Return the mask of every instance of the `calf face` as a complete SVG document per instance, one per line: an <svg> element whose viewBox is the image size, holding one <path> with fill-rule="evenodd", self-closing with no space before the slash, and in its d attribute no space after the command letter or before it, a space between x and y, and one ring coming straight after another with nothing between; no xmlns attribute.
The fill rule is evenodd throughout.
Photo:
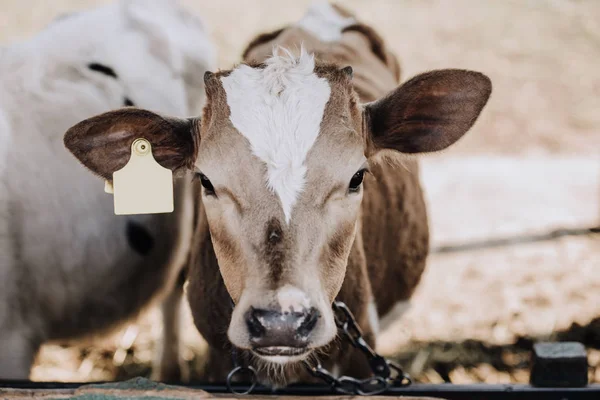
<svg viewBox="0 0 600 400"><path fill-rule="evenodd" d="M337 335L331 305L343 282L348 258L360 220L363 175L368 172L368 165L383 149L407 154L442 150L457 140L472 126L491 93L491 82L481 73L459 70L440 70L417 76L376 102L360 105L352 85L352 68L317 64L312 56L301 50L299 57L283 49L261 65L241 65L231 70L205 76L207 100L202 119L173 119L137 109L125 109L101 115L82 122L70 129L65 136L65 144L88 168L107 179L127 162L132 141L141 136L151 141L157 162L170 169L193 168L203 187L202 200L221 274L235 307L228 331L229 340L239 348L249 349L268 362L286 363L301 360L314 350L328 343Z"/></svg>

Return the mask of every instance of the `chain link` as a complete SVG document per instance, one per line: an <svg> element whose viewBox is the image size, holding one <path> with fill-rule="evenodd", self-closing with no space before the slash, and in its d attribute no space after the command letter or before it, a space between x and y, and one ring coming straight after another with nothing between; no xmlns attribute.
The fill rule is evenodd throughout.
<svg viewBox="0 0 600 400"><path fill-rule="evenodd" d="M311 375L322 380L335 391L341 394L366 396L380 394L386 391L392 386L406 386L412 383L411 378L396 364L376 353L369 345L364 338L363 333L350 310L343 302L335 301L332 306L336 325L351 345L363 353L367 359L373 376L365 379L358 379L346 376L336 377L332 374L319 363L312 367L308 361L303 361L304 366ZM240 366L236 351L233 347L232 352L234 367L227 377L227 386L230 392L237 394L249 394L255 387L257 380L256 370L251 366ZM236 392L232 384L234 376L245 374L250 375L251 385L247 391L241 392Z"/></svg>
<svg viewBox="0 0 600 400"><path fill-rule="evenodd" d="M311 366L306 360L304 364L310 374L322 380L340 394L373 395L384 393L391 385L406 386L412 383L411 379L408 374L404 373L400 366L386 359L374 351L365 340L362 332L352 313L343 302L335 301L332 305L336 326L341 330L352 346L356 348L366 356L372 372L374 376L363 380L345 376L337 378L333 375L319 363L315 366Z"/></svg>
<svg viewBox="0 0 600 400"><path fill-rule="evenodd" d="M251 366L247 366L241 365L238 355L237 347L232 346L231 353L233 368L227 376L226 381L227 390L232 393L238 395L246 395L251 393L254 389L258 382L257 371ZM250 384L249 388L244 391L237 391L233 386L236 377L245 377L249 378ZM230 300L232 311L235 305L231 298Z"/></svg>

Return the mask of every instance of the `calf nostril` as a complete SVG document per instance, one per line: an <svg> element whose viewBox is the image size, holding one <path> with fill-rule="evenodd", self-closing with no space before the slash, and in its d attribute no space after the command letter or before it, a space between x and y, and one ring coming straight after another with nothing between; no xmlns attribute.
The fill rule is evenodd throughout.
<svg viewBox="0 0 600 400"><path fill-rule="evenodd" d="M252 308L251 308L249 312L247 313L246 318L246 322L250 336L253 338L258 338L264 335L266 331L264 327L259 318L260 311Z"/></svg>
<svg viewBox="0 0 600 400"><path fill-rule="evenodd" d="M320 316L319 311L312 307L307 313L304 318L304 320L297 330L297 333L301 336L308 336L314 328L317 323Z"/></svg>
<svg viewBox="0 0 600 400"><path fill-rule="evenodd" d="M245 313L245 320L252 345L258 348L278 346L291 347L306 347L308 338L317 324L321 314L314 308L299 312L282 312L273 310L257 309L252 307Z"/></svg>

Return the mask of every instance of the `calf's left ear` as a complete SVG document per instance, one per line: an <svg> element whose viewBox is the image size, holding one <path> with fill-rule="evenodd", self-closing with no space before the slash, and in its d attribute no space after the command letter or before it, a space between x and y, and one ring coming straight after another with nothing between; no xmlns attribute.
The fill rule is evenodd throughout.
<svg viewBox="0 0 600 400"><path fill-rule="evenodd" d="M128 107L104 113L85 120L71 127L64 136L64 143L67 149L85 166L93 172L106 180L112 180L113 173L126 165L131 157L131 145L137 138L143 138L150 142L154 159L163 167L174 171L187 168L192 169L197 155L200 138L198 129L199 119L191 118L187 119L162 116L153 112L132 107Z"/></svg>
<svg viewBox="0 0 600 400"><path fill-rule="evenodd" d="M491 80L483 74L472 71L447 69L429 72L416 76L382 98L365 106L364 114L369 156L380 150L388 149L406 153L420 153L438 151L446 148L462 137L472 126L487 102L492 90Z"/></svg>

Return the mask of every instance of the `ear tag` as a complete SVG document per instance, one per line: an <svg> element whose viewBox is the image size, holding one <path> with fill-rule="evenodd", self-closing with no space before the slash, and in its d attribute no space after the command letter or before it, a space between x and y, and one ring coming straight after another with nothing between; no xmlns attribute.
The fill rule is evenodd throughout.
<svg viewBox="0 0 600 400"><path fill-rule="evenodd" d="M133 142L131 148L131 158L123 168L113 173L114 211L116 215L167 213L174 211L172 171L159 165L153 157L150 143L145 139L140 138Z"/></svg>
<svg viewBox="0 0 600 400"><path fill-rule="evenodd" d="M112 182L105 180L104 191L106 193L110 194L114 194L114 190Z"/></svg>

